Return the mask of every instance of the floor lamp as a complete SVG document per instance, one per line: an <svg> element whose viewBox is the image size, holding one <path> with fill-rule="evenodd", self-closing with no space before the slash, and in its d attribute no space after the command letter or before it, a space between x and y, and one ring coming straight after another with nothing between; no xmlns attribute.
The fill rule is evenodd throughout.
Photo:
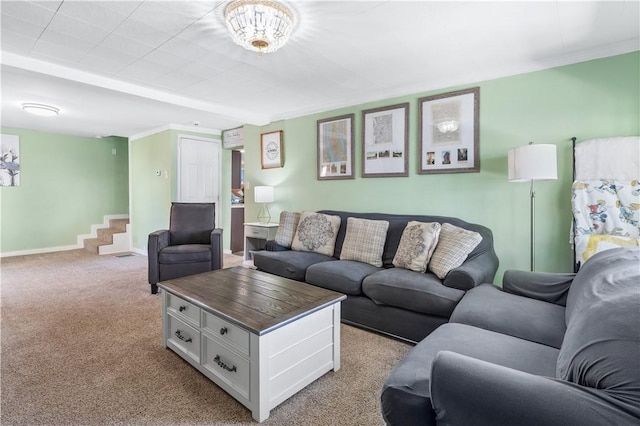
<svg viewBox="0 0 640 426"><path fill-rule="evenodd" d="M534 182L542 180L557 180L557 163L556 146L551 144L534 144L531 142L527 145L508 150L508 178L510 182L530 182L530 233L530 243L531 271L535 270L535 193Z"/></svg>
<svg viewBox="0 0 640 426"><path fill-rule="evenodd" d="M258 219L260 224L266 224L270 222L271 216L267 204L274 201L274 187L270 186L256 186L254 189L254 201L257 203L262 203L262 207L260 209L258 213Z"/></svg>

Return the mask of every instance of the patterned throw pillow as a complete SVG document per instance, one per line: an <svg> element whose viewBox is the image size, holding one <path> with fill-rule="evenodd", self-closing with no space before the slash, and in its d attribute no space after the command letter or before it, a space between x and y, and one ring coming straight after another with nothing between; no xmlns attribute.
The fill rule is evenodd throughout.
<svg viewBox="0 0 640 426"><path fill-rule="evenodd" d="M461 228L447 223L443 223L440 233L438 243L429 263L428 267L439 279L444 279L449 272L462 264L477 245L482 241L482 237L479 233Z"/></svg>
<svg viewBox="0 0 640 426"><path fill-rule="evenodd" d="M389 221L373 220L349 217L347 220L346 232L340 256L340 260L354 260L370 264L377 267L383 267L382 256L389 226Z"/></svg>
<svg viewBox="0 0 640 426"><path fill-rule="evenodd" d="M279 226L276 232L275 239L276 243L280 245L285 247L290 248L295 234L297 229L300 218L300 213L294 212L282 211L280 215Z"/></svg>
<svg viewBox="0 0 640 426"><path fill-rule="evenodd" d="M337 236L341 220L339 216L335 216L311 212L302 212L300 218L296 233L291 246L293 250L314 252L331 256L333 256Z"/></svg>
<svg viewBox="0 0 640 426"><path fill-rule="evenodd" d="M416 221L409 221L404 230L396 253L393 260L394 266L418 272L424 273L427 269L427 265L438 243L441 227L440 223L424 223Z"/></svg>

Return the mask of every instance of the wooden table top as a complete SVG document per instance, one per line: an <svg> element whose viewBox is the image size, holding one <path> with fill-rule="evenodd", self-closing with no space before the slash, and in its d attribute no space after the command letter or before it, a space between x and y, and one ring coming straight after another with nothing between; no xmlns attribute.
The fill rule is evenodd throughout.
<svg viewBox="0 0 640 426"><path fill-rule="evenodd" d="M262 335L274 330L298 318L345 299L346 295L301 282L259 271L238 266L189 276L158 283L158 286L194 304L246 329L255 334Z"/></svg>

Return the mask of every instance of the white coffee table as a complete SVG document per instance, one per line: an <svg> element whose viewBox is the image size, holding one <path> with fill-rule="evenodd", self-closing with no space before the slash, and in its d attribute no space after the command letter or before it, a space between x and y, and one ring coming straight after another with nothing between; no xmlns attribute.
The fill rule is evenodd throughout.
<svg viewBox="0 0 640 426"><path fill-rule="evenodd" d="M158 287L163 289L163 344L174 351L250 410L254 419L261 423L267 418L272 409L330 370L338 371L340 367L340 303L346 296L335 292L251 269L238 267L210 272L158 283Z"/></svg>

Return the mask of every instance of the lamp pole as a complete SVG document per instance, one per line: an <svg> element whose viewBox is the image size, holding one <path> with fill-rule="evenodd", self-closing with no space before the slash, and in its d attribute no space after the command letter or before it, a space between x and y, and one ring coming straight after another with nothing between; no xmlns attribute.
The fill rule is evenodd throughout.
<svg viewBox="0 0 640 426"><path fill-rule="evenodd" d="M530 234L530 268L533 272L535 268L535 195L534 182L533 178L530 182L530 199L531 197L530 206L530 221L531 225Z"/></svg>

